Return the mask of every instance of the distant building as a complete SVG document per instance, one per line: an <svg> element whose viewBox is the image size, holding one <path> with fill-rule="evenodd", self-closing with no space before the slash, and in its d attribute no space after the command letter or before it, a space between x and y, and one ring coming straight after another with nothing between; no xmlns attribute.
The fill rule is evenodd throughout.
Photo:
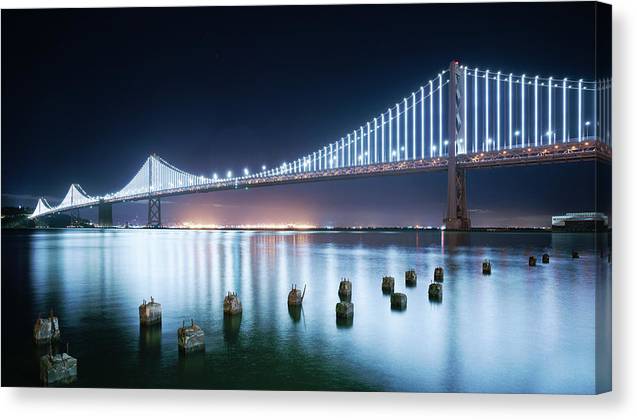
<svg viewBox="0 0 637 420"><path fill-rule="evenodd" d="M608 229L608 218L604 213L598 212L583 212L579 213L566 213L565 215L555 216L552 217L552 229L555 231L578 232L583 232L604 231Z"/></svg>

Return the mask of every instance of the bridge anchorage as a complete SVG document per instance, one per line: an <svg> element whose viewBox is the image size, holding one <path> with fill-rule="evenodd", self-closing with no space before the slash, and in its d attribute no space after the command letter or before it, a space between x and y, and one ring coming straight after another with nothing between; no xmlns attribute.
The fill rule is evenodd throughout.
<svg viewBox="0 0 637 420"><path fill-rule="evenodd" d="M98 225L107 227L113 225L112 205L120 202L148 200L148 227L161 227L161 198L196 193L352 178L425 172L447 171L447 206L443 221L446 228L452 230L465 230L471 227L467 202L467 170L473 169L585 161L610 161L612 154L611 100L612 84L610 79L591 81L573 79L506 74L464 66L455 60L434 78L381 113L339 139L303 156L266 170L237 177L230 174L225 178L197 176L179 169L155 154L149 156L132 179L119 191L101 196L90 196L77 184L72 184L62 202L53 207L43 197L39 200L31 218L94 206L98 207Z"/></svg>

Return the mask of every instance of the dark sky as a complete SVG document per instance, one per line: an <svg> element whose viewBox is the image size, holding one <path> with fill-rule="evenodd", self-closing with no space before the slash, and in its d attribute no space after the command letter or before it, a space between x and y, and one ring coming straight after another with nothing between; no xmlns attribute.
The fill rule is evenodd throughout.
<svg viewBox="0 0 637 420"><path fill-rule="evenodd" d="M597 67L595 52L595 3L262 7L156 8L2 11L2 205L33 205L35 197L45 195L54 203L62 199L70 183L80 183L89 194L102 194L120 189L134 174L149 154L155 152L180 168L198 175L274 165L297 157L337 139L420 86L456 58L468 65L511 72L560 77L593 79L611 73L606 59L610 38L598 46ZM278 223L287 222L347 225L440 225L444 210L447 175L440 173L339 181L172 198L162 206L164 220L227 223ZM550 225L550 215L571 211L595 210L595 174L609 180L608 167L596 172L593 164L579 164L473 171L469 173L469 204L474 225ZM137 217L145 222L145 203L115 206L116 222ZM603 34L610 28L598 19L598 31Z"/></svg>

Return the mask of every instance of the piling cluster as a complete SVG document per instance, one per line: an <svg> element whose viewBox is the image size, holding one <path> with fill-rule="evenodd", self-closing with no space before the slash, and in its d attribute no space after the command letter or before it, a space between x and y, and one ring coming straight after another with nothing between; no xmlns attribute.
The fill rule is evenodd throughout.
<svg viewBox="0 0 637 420"><path fill-rule="evenodd" d="M52 343L60 339L60 323L51 309L49 316L43 319L39 314L33 329L33 338L35 343L40 344L49 343L50 347L48 354L40 358L40 378L43 384L70 383L77 379L77 359L69 355L68 344L66 352L54 354L52 350ZM205 335L203 329L191 319L188 327L184 321L177 331L178 345L180 352L186 354L205 350ZM224 323L224 336L236 336L240 325L242 310L241 301L235 292L228 292L223 301ZM352 301L352 282L342 277L338 289L339 301L335 308L337 324L351 326L354 314L354 305ZM140 326L144 328L162 323L162 306L151 296L149 301L143 300L138 309ZM381 284L382 293L390 296L390 306L392 310L405 310L407 306L407 296L403 293L395 292L395 279L391 276L383 276ZM443 290L444 268L440 266L434 268L433 280L428 287L428 296L430 301L442 301ZM299 317L307 286L301 291L294 283L287 297L288 308L296 321ZM413 287L417 286L417 274L414 268L405 271L405 287ZM486 259L482 262L482 274L491 275L492 265L490 260ZM537 265L537 257L529 256L528 264L532 267ZM541 258L543 264L549 264L550 254L544 253ZM571 258L579 258L579 253L573 249ZM609 250L607 262L611 263L611 254ZM602 251L600 258L605 257Z"/></svg>
<svg viewBox="0 0 637 420"><path fill-rule="evenodd" d="M48 353L40 358L40 380L43 385L51 385L59 383L63 384L67 384L76 380L77 376L77 360L69 355L68 344L66 353L58 353L54 352L54 344L58 343L61 337L60 325L57 315L56 317L51 309L48 317L43 319L39 313L35 322L33 330L33 337L34 343L40 347L45 344L49 344Z"/></svg>

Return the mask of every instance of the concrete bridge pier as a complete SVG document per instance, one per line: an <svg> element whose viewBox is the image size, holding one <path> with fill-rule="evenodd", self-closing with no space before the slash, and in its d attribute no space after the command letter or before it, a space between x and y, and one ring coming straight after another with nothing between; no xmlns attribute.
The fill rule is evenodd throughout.
<svg viewBox="0 0 637 420"><path fill-rule="evenodd" d="M464 110L463 98L465 94L465 88L461 72L458 71L459 62L455 60L450 63L450 74L449 99L448 103L449 111L447 116L448 122L449 143L448 158L448 182L447 213L443 221L447 230L466 230L470 229L471 224L468 214L466 198L466 170L463 168L458 168L456 164L456 154L463 150L461 142L459 151L457 147L458 134L462 133L463 127L466 123L463 119ZM466 139L464 139L464 143L466 148Z"/></svg>
<svg viewBox="0 0 637 420"><path fill-rule="evenodd" d="M161 202L159 197L154 198L150 198L148 204L148 222L147 227L152 228L157 228L161 227Z"/></svg>
<svg viewBox="0 0 637 420"><path fill-rule="evenodd" d="M108 203L100 202L98 206L98 226L103 227L113 227L112 207L112 203Z"/></svg>

